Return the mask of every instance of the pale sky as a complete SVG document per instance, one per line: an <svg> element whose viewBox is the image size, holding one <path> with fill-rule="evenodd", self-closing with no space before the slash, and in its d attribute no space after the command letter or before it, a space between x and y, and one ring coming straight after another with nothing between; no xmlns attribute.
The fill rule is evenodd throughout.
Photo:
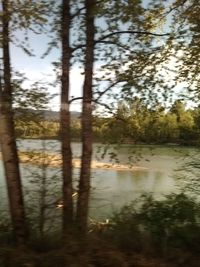
<svg viewBox="0 0 200 267"><path fill-rule="evenodd" d="M45 82L45 81L49 82L53 82L55 79L55 74L53 70L52 62L59 60L60 55L60 51L57 49L52 50L50 54L44 58L41 58L42 54L46 51L48 39L45 35L36 35L31 33L29 42L34 52L35 56L30 56L25 53L21 48L14 46L16 45L11 45L10 52L11 50L11 60L13 69L21 72L25 74L28 79L32 82L39 81ZM76 97L81 95L81 85L83 80L83 76L81 75L82 69L81 71L78 67L74 67L71 72L71 87L72 95ZM56 97L49 107L54 110L59 110L59 97ZM60 94L60 86L58 85L55 87L50 87L49 91L54 94ZM16 35L19 40L23 38L23 32L16 32ZM76 110L76 109L80 110L80 107L73 103L72 110ZM26 86L30 84L26 83Z"/></svg>
<svg viewBox="0 0 200 267"><path fill-rule="evenodd" d="M58 61L60 56L60 51L57 49L52 50L50 54L46 58L41 59L42 54L46 51L48 40L45 34L40 35L36 35L29 32L30 41L29 42L31 47L34 51L35 57L31 57L24 53L21 48L16 47L15 45L11 45L11 58L12 66L14 70L19 71L25 73L26 77L32 82L39 80L50 82L55 80L52 64L50 64L54 61ZM81 96L81 91L82 87L83 77L80 73L84 70L81 70L76 66L72 68L71 75L71 95L77 97ZM51 108L54 109L59 110L59 96L51 104ZM60 90L59 86L51 88L49 88L49 91L54 94L56 93L59 94ZM18 31L14 34L19 40L23 40L24 36L22 32ZM77 104L73 103L72 110L80 110L80 107L78 103ZM145 5L149 0L143 0Z"/></svg>
<svg viewBox="0 0 200 267"><path fill-rule="evenodd" d="M21 48L19 48L13 45L11 47L11 60L13 68L18 71L25 73L26 77L31 80L29 82L34 82L40 80L43 82L47 81L48 82L53 82L55 79L55 75L53 71L53 67L51 63L54 61L58 61L60 56L60 51L57 49L52 50L50 54L44 58L41 58L42 54L46 51L48 39L47 39L46 35L37 35L30 33L30 44L36 56L31 57L24 53ZM83 79L83 75L81 75L83 70L79 69L78 66L74 66L71 71L71 78L70 76L71 84L71 95L77 97L81 96L81 92ZM49 107L54 110L59 110L59 97L56 97ZM59 94L60 90L59 85L49 88L49 91L54 94ZM80 111L80 107L79 103L73 103L71 110ZM16 32L15 34L19 40L24 38L22 32ZM146 3L149 0L145 0Z"/></svg>

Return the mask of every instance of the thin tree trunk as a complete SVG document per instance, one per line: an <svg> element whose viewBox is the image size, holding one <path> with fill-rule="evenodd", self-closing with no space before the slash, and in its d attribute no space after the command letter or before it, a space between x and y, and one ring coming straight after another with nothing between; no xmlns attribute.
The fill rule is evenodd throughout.
<svg viewBox="0 0 200 267"><path fill-rule="evenodd" d="M77 214L76 219L81 232L85 233L87 230L87 225L89 204L90 186L91 167L92 147L92 85L93 77L94 55L94 40L95 30L93 10L95 6L95 0L85 0L86 16L86 43L85 66L85 78L83 88L83 94L82 117L82 149L81 170L79 183L79 187L77 207Z"/></svg>
<svg viewBox="0 0 200 267"><path fill-rule="evenodd" d="M40 188L40 195L39 197L40 199L39 204L40 202L39 213L39 225L40 237L44 239L45 229L47 204L47 186L48 188L47 181L47 159L45 158L46 148L46 132L41 124L40 126L43 132L43 136L45 136L45 138L42 142L42 164L41 168L42 172L42 177L40 177L41 181Z"/></svg>
<svg viewBox="0 0 200 267"><path fill-rule="evenodd" d="M15 135L13 115L12 106L12 95L11 72L10 62L9 45L9 27L8 4L8 0L2 0L2 9L3 13L2 22L2 31L3 53L3 79L0 90L0 140L3 160L8 192L10 212L11 216L13 229L14 237L18 245L24 244L26 240L27 236L27 227L25 221L25 212L23 200L22 186L21 183L19 167L19 161L17 151Z"/></svg>
<svg viewBox="0 0 200 267"><path fill-rule="evenodd" d="M63 187L63 235L67 234L68 231L71 226L73 219L73 202L72 195L73 191L72 182L72 154L71 147L70 124L69 96L69 83L70 61L71 55L69 34L71 21L70 14L70 0L63 0L62 5L62 27L61 31L62 47L62 69L61 84L62 82L61 89L61 115L60 119L61 129L61 141L62 165Z"/></svg>

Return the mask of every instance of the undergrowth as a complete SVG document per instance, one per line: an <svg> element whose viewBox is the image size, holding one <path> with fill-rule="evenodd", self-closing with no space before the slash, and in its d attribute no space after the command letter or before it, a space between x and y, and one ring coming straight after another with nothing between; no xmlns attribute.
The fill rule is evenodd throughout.
<svg viewBox="0 0 200 267"><path fill-rule="evenodd" d="M188 197L185 193L168 195L162 200L155 200L151 195L142 196L137 200L123 207L120 211L113 214L108 223L101 228L93 226L93 231L89 233L86 240L77 235L71 235L65 240L64 245L61 241L60 233L54 232L42 238L34 236L34 232L28 244L25 248L17 248L13 245L10 232L10 227L5 225L0 225L0 267L21 267L25 266L34 267L88 267L159 267L199 267L200 259L200 212L198 200Z"/></svg>

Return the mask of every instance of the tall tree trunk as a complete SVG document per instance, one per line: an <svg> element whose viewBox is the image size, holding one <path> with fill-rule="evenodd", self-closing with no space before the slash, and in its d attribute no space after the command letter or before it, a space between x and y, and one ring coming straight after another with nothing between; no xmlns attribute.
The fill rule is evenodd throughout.
<svg viewBox="0 0 200 267"><path fill-rule="evenodd" d="M79 187L77 207L77 213L76 220L81 232L85 233L87 229L88 212L89 206L90 184L91 168L92 146L92 85L93 77L94 55L94 40L95 30L93 9L95 5L96 0L85 0L86 16L86 37L85 72L85 78L83 88L83 93L82 116L82 149L81 170L79 183Z"/></svg>
<svg viewBox="0 0 200 267"><path fill-rule="evenodd" d="M71 147L70 124L69 96L69 83L70 61L71 56L70 43L70 38L69 36L71 19L70 16L70 0L63 0L62 5L62 26L61 30L62 48L62 65L61 88L61 114L60 118L61 130L61 139L62 165L63 187L63 234L65 235L68 231L71 224L73 220L73 202L72 195L73 191L72 182L72 154Z"/></svg>
<svg viewBox="0 0 200 267"><path fill-rule="evenodd" d="M12 95L11 72L10 62L9 45L9 23L8 4L8 0L2 0L2 9L3 13L2 22L3 62L3 77L0 90L0 140L3 160L8 192L10 212L12 221L14 237L18 245L24 244L27 237L27 227L25 221L25 212L24 208L22 188L20 176L19 165L19 161L17 151L15 135L13 115L12 106Z"/></svg>

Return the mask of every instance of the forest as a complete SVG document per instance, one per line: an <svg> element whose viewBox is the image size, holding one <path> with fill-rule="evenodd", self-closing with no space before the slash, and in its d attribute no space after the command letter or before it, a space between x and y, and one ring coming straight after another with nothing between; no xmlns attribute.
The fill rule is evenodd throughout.
<svg viewBox="0 0 200 267"><path fill-rule="evenodd" d="M97 267L125 266L144 267L198 267L200 261L199 252L200 248L199 174L200 100L199 88L200 6L197 0L58 0L0 0L0 19L0 152L0 188L1 192L0 221L0 267L51 267L56 266ZM156 144L170 144L178 147L195 146L195 153L190 156L186 165L184 155L182 171L186 171L187 175L181 174L181 182L187 181L189 186L160 198L145 194L109 214L103 221L91 218L92 179L93 149L95 142L106 144ZM40 139L44 148L38 153L29 150L25 156L26 163L21 161L20 139ZM60 164L59 171L51 165L55 155L49 152L49 145L44 140L58 139L60 146L59 156ZM49 109L56 98L59 120L45 120L43 113ZM34 71L30 68L35 65L38 72L43 73L45 60L51 71L46 80L34 78ZM80 142L80 154L78 172L74 164L73 140ZM79 94L77 92L77 77L72 78L73 71L79 69L82 81ZM23 52L21 60L31 73L29 77L23 67L17 67L17 56ZM80 117L75 119L71 117L75 106L80 110ZM133 167L132 178L138 172Z"/></svg>
<svg viewBox="0 0 200 267"><path fill-rule="evenodd" d="M199 107L186 109L185 103L177 99L167 111L160 105L153 108L149 108L137 98L127 102L122 102L118 107L116 112L113 116L101 117L93 115L93 141L102 143L147 144L169 144L186 145L199 146L199 134L200 130L199 119ZM16 134L18 138L35 138L60 139L60 133L59 122L60 121L42 118L35 120L30 120L31 114L28 120L19 117L16 121ZM71 120L71 135L73 141L80 141L81 133L81 129L80 116Z"/></svg>

